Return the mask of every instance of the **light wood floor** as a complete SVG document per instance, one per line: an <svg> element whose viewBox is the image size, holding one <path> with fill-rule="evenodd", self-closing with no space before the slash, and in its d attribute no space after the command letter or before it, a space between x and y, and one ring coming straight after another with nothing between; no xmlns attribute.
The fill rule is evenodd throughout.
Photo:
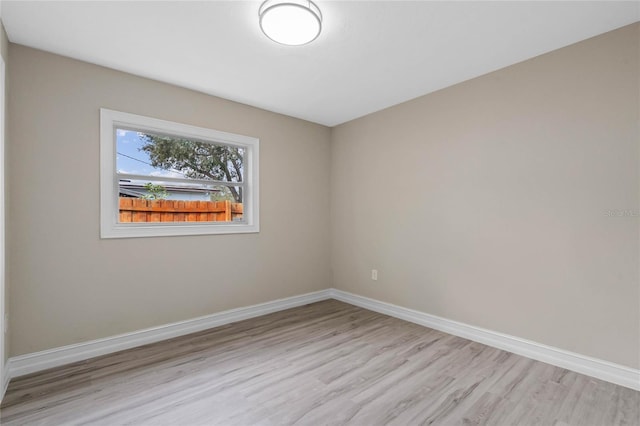
<svg viewBox="0 0 640 426"><path fill-rule="evenodd" d="M285 311L19 378L11 382L0 411L2 425L47 424L259 425L381 425L455 424L535 425L639 425L640 393L635 391L336 301L330 300Z"/></svg>

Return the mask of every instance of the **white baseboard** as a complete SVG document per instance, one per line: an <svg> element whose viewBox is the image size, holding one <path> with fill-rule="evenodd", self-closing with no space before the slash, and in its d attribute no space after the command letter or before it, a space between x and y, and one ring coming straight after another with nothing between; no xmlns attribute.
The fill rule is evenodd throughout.
<svg viewBox="0 0 640 426"><path fill-rule="evenodd" d="M357 306L441 331L450 334L461 337L556 366L633 389L640 390L640 370L571 352L524 339L466 324L361 296L332 288L330 294L332 298Z"/></svg>
<svg viewBox="0 0 640 426"><path fill-rule="evenodd" d="M225 311L214 314L133 332L28 354L11 357L5 368L8 383L9 379L47 369L139 346L181 336L219 326L323 300L330 298L330 290L320 291L286 298L259 304Z"/></svg>
<svg viewBox="0 0 640 426"><path fill-rule="evenodd" d="M471 340L580 373L640 391L640 370L585 356L531 341L454 321L335 289L329 289L320 291L226 311L193 319L96 340L14 357L10 358L5 366L5 376L2 384L5 390L10 379L16 377L122 350L181 336L226 324L275 312L331 298Z"/></svg>

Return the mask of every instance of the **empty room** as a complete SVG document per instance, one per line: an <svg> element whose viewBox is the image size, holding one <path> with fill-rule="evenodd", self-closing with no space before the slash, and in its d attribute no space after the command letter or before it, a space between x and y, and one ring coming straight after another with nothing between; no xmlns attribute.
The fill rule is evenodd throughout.
<svg viewBox="0 0 640 426"><path fill-rule="evenodd" d="M640 1L372 1L278 0L232 1L0 1L0 423L4 425L354 425L578 425L593 426L640 425Z"/></svg>

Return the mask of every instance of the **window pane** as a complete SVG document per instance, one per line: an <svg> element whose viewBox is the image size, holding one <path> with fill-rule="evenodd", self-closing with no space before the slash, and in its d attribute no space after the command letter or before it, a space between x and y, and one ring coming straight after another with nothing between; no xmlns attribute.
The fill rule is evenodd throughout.
<svg viewBox="0 0 640 426"><path fill-rule="evenodd" d="M243 182L245 149L226 145L209 143L181 138L146 133L120 128L116 128L116 167L118 173L135 174L153 177L170 177L174 178L212 180L234 182Z"/></svg>
<svg viewBox="0 0 640 426"><path fill-rule="evenodd" d="M145 181L123 179L119 181L119 223L145 222L243 222L243 188L237 186L209 185L156 181Z"/></svg>

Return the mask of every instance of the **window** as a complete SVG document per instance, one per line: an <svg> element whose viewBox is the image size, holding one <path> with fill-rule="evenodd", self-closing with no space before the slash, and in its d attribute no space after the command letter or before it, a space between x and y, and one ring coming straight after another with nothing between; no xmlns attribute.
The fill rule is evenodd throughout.
<svg viewBox="0 0 640 426"><path fill-rule="evenodd" d="M243 233L259 232L258 199L258 139L101 108L101 238L110 238Z"/></svg>

